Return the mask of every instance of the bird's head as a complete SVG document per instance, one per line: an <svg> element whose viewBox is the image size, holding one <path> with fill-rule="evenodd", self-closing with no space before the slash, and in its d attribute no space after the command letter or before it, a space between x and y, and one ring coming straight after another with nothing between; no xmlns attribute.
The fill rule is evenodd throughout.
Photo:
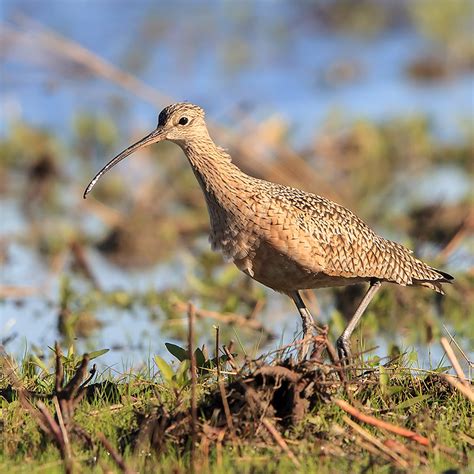
<svg viewBox="0 0 474 474"><path fill-rule="evenodd" d="M204 120L205 116L204 110L199 106L189 103L184 102L170 105L164 108L159 115L157 130L161 130L162 139L170 140L179 144L199 137L207 131L206 125Z"/></svg>
<svg viewBox="0 0 474 474"><path fill-rule="evenodd" d="M125 158L136 151L149 145L165 140L169 140L183 146L188 142L199 138L208 136L207 128L204 120L205 116L204 110L200 107L187 102L181 102L170 105L164 108L159 115L157 128L149 134L134 144L127 148L115 157L100 170L88 185L84 193L84 199L100 178L105 173Z"/></svg>

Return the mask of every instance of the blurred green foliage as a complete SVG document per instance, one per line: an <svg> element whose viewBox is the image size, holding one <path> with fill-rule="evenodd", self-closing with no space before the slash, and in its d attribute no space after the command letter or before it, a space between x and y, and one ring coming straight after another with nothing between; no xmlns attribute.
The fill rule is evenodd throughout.
<svg viewBox="0 0 474 474"><path fill-rule="evenodd" d="M185 315L175 309L177 303L193 299L199 306L221 313L251 314L257 303L267 301L271 292L240 274L234 266L223 264L221 256L210 251L204 237L208 232L208 217L203 198L186 161L174 147L163 147L146 157L140 165L150 170L140 183L126 189L120 173L112 173L98 189L98 199L114 207L125 198L126 208L118 212L109 207L81 209L81 186L94 171L93 160L101 155L114 155L118 131L110 120L81 114L75 119L70 151L49 133L24 125L16 125L0 142L5 158L1 163L4 194L21 202L30 220L27 232L17 238L43 255L47 265L56 258L67 258L69 263L62 272L58 326L67 346L78 337L86 340L101 330L100 308L115 306L118 311L129 311L135 306L141 308L163 333L178 339L185 337L185 325L176 323ZM306 161L300 166L317 166L334 188L342 191L341 201L371 221L383 226L390 232L407 232L414 248L423 248L427 243L441 249L454 236L469 213L468 200L452 206L440 203L431 209L409 200L403 210L394 205L402 191L406 198L407 189L403 188L403 177L417 176L421 179L439 166L453 166L472 176L473 147L469 136L462 132L456 142L442 142L436 136L429 121L420 115L377 123L361 119L344 126L338 118L328 120L325 128L313 138L313 147L300 150ZM467 333L472 311L472 293L469 289L470 275L456 272L456 283L441 307L443 317L439 316L431 293L427 291L388 287L375 302L363 325L363 338L374 340L382 333L392 334L400 325L410 327L406 343L428 342L439 333L441 321L452 324L461 335ZM175 271L184 272L186 279L178 289L163 284L160 292L152 287L139 294L126 289L104 292L97 285L93 261L87 256L92 248L127 272L142 271L160 264L171 276ZM344 324L342 315L350 314L353 308L341 303L337 312L324 310L335 334ZM352 305L362 296L349 289L327 291L339 302L346 300ZM288 134L273 134L273 121L268 121L268 136L275 138L274 150L284 150ZM34 172L40 159L47 152L52 164L44 173ZM199 322L201 337L211 337L213 320ZM251 347L260 336L249 330L239 334ZM83 223L95 217L101 224L91 233ZM223 337L230 340L236 337L234 328L223 325ZM11 187L9 177L19 173L27 176ZM233 159L245 167L245 158L237 151ZM286 300L279 311L291 313L291 305ZM289 157L283 153L274 161L284 164ZM263 311L263 322L271 315ZM81 157L79 161L70 159L75 156Z"/></svg>
<svg viewBox="0 0 474 474"><path fill-rule="evenodd" d="M87 112L80 112L74 118L72 128L74 135L73 150L76 156L89 160L96 158L102 160L113 153L115 147L118 141L119 135L116 122L113 121L111 117L100 117L92 115Z"/></svg>
<svg viewBox="0 0 474 474"><path fill-rule="evenodd" d="M467 0L432 1L428 0L407 1L408 10L417 30L433 41L438 49L438 54L444 54L456 61L460 61L470 67L474 66L474 44L472 36L474 24L474 7L472 1Z"/></svg>
<svg viewBox="0 0 474 474"><path fill-rule="evenodd" d="M0 139L0 195L13 209L21 230L8 233L0 240L0 259L10 264L10 245L31 250L48 276L35 294L57 325L57 334L68 352L62 357L68 381L78 366L77 346L94 348L99 335L107 331L104 309L117 318L138 314L147 318L151 340L158 334L182 345L167 343L168 351L180 361L177 368L158 355L129 373L121 371L115 380L110 367L81 405L75 420L94 435L101 431L122 449L125 458L145 468L154 457L150 450L132 454L132 442L142 422L164 407L163 417L180 416L190 407L189 356L186 345L186 302L192 300L197 307L219 316L221 342L239 341L238 362L265 349L272 336L297 325L298 318L291 302L245 277L207 247L208 219L206 205L188 164L176 146L165 144L133 159L126 171L110 173L96 190L93 199L84 202L81 197L84 186L97 169L125 142L121 127L129 115L128 101L121 95L109 95L105 114L83 110L72 117L69 137L18 121L10 123ZM416 249L428 261L455 274L456 280L444 299L426 290L386 285L370 307L352 342L361 352L387 340L390 361L352 394L360 403L411 428L421 429L449 447L466 449L468 443L459 435L471 429L467 403L445 388L436 375L446 369L438 366L423 378L411 375L419 356L412 346L432 344L448 327L462 347L469 346L474 314L472 231L472 191L468 191L455 202L431 201L435 188L421 201L412 188L423 185L431 173L454 168L462 178L472 179L474 172L474 139L472 117L460 122L457 136L445 140L428 118L420 114L377 122L364 118L347 121L343 110L293 152L291 124L276 116L251 126L250 155L241 149L246 134L228 141L235 161L243 168L264 178L279 180L317 192L324 183L334 199L346 205L387 234ZM423 52L415 51L404 72L417 81L445 80L474 68L473 5L469 0L360 1L338 0L288 3L294 24L276 20L269 31L260 32L252 3L230 2L223 6L234 21L227 32L209 17L202 19L201 29L185 31L173 60L180 64L182 75L192 77L192 61L202 61L198 48L216 49L222 76L231 81L238 73L259 64L258 49L245 39L261 34L291 56L293 45L290 28L318 29L370 42L398 28L415 31L426 39ZM307 467L321 473L321 458L328 472L374 469L374 461L357 445L343 435L341 414L326 402L286 433ZM42 463L40 469L62 469L55 447L42 435L31 416L25 414L7 377L0 380L1 469L18 469L18 463ZM166 15L156 15L155 5L122 56L122 67L135 73L147 71L155 45L176 28ZM287 459L254 442L237 450L219 447L210 458L220 459L216 472L234 472L244 464L256 472L284 472L293 468ZM329 324L332 339L339 335L362 295L362 287L321 290L311 302L320 322ZM54 381L52 352L32 345L16 370L23 384L41 398L52 393ZM215 342L215 319L205 316L197 320L196 334L202 346L194 351L199 368L198 397L208 395L215 383L217 363L225 364L228 356L210 357L206 348ZM336 58L323 75L326 88L359 79L365 74L363 64ZM187 459L172 440L161 463L163 472L182 471ZM452 458L435 450L427 455L440 472L452 467ZM88 468L97 462L97 453L75 445L77 460ZM264 327L256 330L225 320L236 315L243 321L261 321ZM231 115L234 126L246 121L245 109L254 105L245 104ZM384 358L364 354L367 371L384 363ZM12 299L22 317L33 317L20 296ZM150 282L135 290L126 285L138 275ZM110 275L126 276L118 286L110 288L107 280ZM130 328L129 336L143 352L143 339ZM261 153L252 145L262 139ZM105 353L101 350L90 353L93 358ZM69 64L69 73L78 71Z"/></svg>

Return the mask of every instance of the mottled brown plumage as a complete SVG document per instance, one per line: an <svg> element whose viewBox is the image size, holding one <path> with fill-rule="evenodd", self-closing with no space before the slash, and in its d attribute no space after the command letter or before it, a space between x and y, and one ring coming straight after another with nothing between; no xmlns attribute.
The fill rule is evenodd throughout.
<svg viewBox="0 0 474 474"><path fill-rule="evenodd" d="M94 179L86 190L86 195L100 176L126 156L142 146L166 139L174 142L182 148L204 193L210 217L210 239L213 249L220 250L226 259L235 263L238 268L256 280L277 291L288 294L294 299L303 318L305 334L309 332L310 316L297 292L302 289L347 285L362 282L389 282L405 285L425 286L442 293L441 285L453 278L449 275L433 268L413 256L412 252L403 246L379 236L351 211L325 198L293 188L248 176L232 163L230 156L213 142L208 133L204 118L204 111L199 107L185 102L166 107L160 114L157 129L138 143L130 147L111 161ZM378 287L378 283L355 320L355 324ZM346 357L350 352L346 346L342 352ZM342 338L348 339L353 328Z"/></svg>

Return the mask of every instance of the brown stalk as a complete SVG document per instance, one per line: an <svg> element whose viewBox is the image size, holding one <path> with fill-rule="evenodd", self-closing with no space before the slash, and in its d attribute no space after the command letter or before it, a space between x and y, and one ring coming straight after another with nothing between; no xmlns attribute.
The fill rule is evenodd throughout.
<svg viewBox="0 0 474 474"><path fill-rule="evenodd" d="M287 455L296 467L301 467L301 464L297 458L291 450L286 442L275 427L268 418L262 418L262 423L268 431L273 437L279 446Z"/></svg>
<svg viewBox="0 0 474 474"><path fill-rule="evenodd" d="M111 227L115 227L123 223L125 219L123 215L117 211L114 210L97 200L88 198L90 199L80 201L80 206L88 210L87 211L92 213L106 224ZM82 193L82 190L77 189L78 194Z"/></svg>
<svg viewBox="0 0 474 474"><path fill-rule="evenodd" d="M348 416L344 415L342 420L361 436L375 446L392 460L396 462L399 466L406 470L409 467L407 462L400 456L391 450L373 435L349 418Z"/></svg>
<svg viewBox="0 0 474 474"><path fill-rule="evenodd" d="M258 375L267 376L271 376L277 379L283 379L293 383L293 384L297 384L300 380L301 376L297 373L285 367L281 366L271 366L263 366L258 369L254 372L253 377Z"/></svg>
<svg viewBox="0 0 474 474"><path fill-rule="evenodd" d="M471 368L474 368L474 362L471 361L458 343L447 327L443 323L443 327L449 336L449 342L454 344L464 359Z"/></svg>
<svg viewBox="0 0 474 474"><path fill-rule="evenodd" d="M190 360L191 384L191 462L191 470L194 474L196 466L196 458L197 428L197 406L196 395L197 375L196 360L194 352L194 324L196 313L194 305L188 302L188 347Z"/></svg>
<svg viewBox="0 0 474 474"><path fill-rule="evenodd" d="M135 76L124 71L115 66L73 40L60 35L42 24L25 15L18 15L17 18L21 24L25 26L29 34L49 49L59 55L73 62L81 65L96 75L111 81L158 107L160 107L170 99L138 79Z"/></svg>
<svg viewBox="0 0 474 474"><path fill-rule="evenodd" d="M218 384L222 401L224 412L226 418L226 422L231 435L234 442L236 440L234 428L233 421L230 409L228 402L224 383L222 379L218 379Z"/></svg>
<svg viewBox="0 0 474 474"><path fill-rule="evenodd" d="M372 416L363 413L345 401L340 399L333 399L333 402L343 410L361 421L377 427L410 439L424 446L429 446L429 439L414 432L387 422L378 419Z"/></svg>
<svg viewBox="0 0 474 474"><path fill-rule="evenodd" d="M285 440L281 435L277 429L269 419L264 415L261 420L261 422L273 438L282 451L286 453L289 458L293 463L296 467L300 468L301 464L299 460L291 450ZM255 390L244 383L242 384L248 397L249 401L255 403L265 414L266 408L264 404L263 404Z"/></svg>
<svg viewBox="0 0 474 474"><path fill-rule="evenodd" d="M0 298L23 298L31 296L35 296L41 292L41 288L39 287L22 286L6 285L0 285Z"/></svg>
<svg viewBox="0 0 474 474"><path fill-rule="evenodd" d="M467 237L474 226L474 212L472 212L466 216L461 225L457 231L451 239L441 251L438 257L445 262L451 254L457 249L466 237Z"/></svg>
<svg viewBox="0 0 474 474"><path fill-rule="evenodd" d="M75 398L80 395L80 390L82 382L86 375L87 371L87 367L89 360L88 354L84 354L83 358L81 362L74 375L65 387L61 390L64 394L65 397L71 398Z"/></svg>
<svg viewBox="0 0 474 474"><path fill-rule="evenodd" d="M92 283L95 288L100 289L99 283L93 272L87 256L84 247L81 243L76 240L73 240L70 245L71 251L77 266L82 272L88 280Z"/></svg>
<svg viewBox="0 0 474 474"><path fill-rule="evenodd" d="M328 335L329 329L326 324L320 331L320 335L315 337L320 337L324 338L324 343L326 347L327 352L332 364L336 367L340 379L343 384L346 384L347 380L346 379L346 375L344 369L341 364L335 348L331 341L329 340Z"/></svg>
<svg viewBox="0 0 474 474"><path fill-rule="evenodd" d="M228 360L231 366L235 372L239 372L239 369L233 356L229 348L227 348L224 344L223 349L226 354L228 358Z"/></svg>
<svg viewBox="0 0 474 474"><path fill-rule="evenodd" d="M220 380L221 376L220 364L219 357L219 349L220 343L219 338L220 334L220 330L219 326L214 326L216 332L215 347L215 358L217 366L217 377L218 381Z"/></svg>
<svg viewBox="0 0 474 474"><path fill-rule="evenodd" d="M445 337L441 337L440 342L456 373L459 380L468 390L472 391L472 390L468 381L455 354L449 342Z"/></svg>
<svg viewBox="0 0 474 474"><path fill-rule="evenodd" d="M113 446L103 433L99 432L97 436L99 440L107 451L109 452L113 460L117 466L123 473L128 474L133 474L136 472L129 467L128 467L123 458Z"/></svg>
<svg viewBox="0 0 474 474"><path fill-rule="evenodd" d="M174 102L171 98L163 94L131 74L122 70L71 39L62 36L41 24L24 15L18 15L19 23L24 25L26 31L13 31L16 35L21 34L28 39L28 33L31 38L59 56L80 65L93 74L106 79L118 85L157 107L161 108L164 104ZM259 176L263 175L270 179L289 184L305 183L313 189L315 181L319 183L320 188L326 186L311 166L287 145L284 146L284 152L279 163L275 163L265 159L255 160L255 147L235 138L234 134L223 127L213 123L212 128L218 139L231 142L237 156L243 159L246 169ZM276 145L267 142L266 147L271 151L276 152L276 146L280 149L280 142ZM326 194L335 198L333 189L329 189Z"/></svg>
<svg viewBox="0 0 474 474"><path fill-rule="evenodd" d="M38 401L35 408L31 403L30 398L31 394L21 385L17 386L18 390L20 402L23 408L27 410L35 420L41 430L53 439L57 445L60 451L63 460L66 473L72 473L74 468L70 439L71 432L78 434L90 444L90 438L88 434L73 422L74 411L77 404L85 393L85 383L81 385L86 373L89 357L85 355L70 382L64 388L64 370L61 349L56 342L55 347L56 358L55 365L55 394L52 399L56 410L56 420L43 402ZM94 372L91 371L93 377ZM87 381L90 381L90 376Z"/></svg>
<svg viewBox="0 0 474 474"><path fill-rule="evenodd" d="M55 420L46 406L40 401L37 402L37 409L32 408L30 412L36 420L41 428L55 440L61 454L64 464L65 472L69 474L73 472L73 462L67 430L65 426L61 414L60 416L61 411L56 399L56 404L55 404L57 412L58 420L61 419L63 426L61 427Z"/></svg>
<svg viewBox="0 0 474 474"><path fill-rule="evenodd" d="M447 374L440 374L441 377L456 389L461 392L464 396L472 402L474 403L474 392L471 387L465 385L458 380L458 379L451 375Z"/></svg>
<svg viewBox="0 0 474 474"><path fill-rule="evenodd" d="M224 313L203 309L196 309L195 312L196 317L203 319L211 319L229 324L233 324L238 326L245 327L258 331L262 331L269 335L268 330L258 320L252 319L236 313ZM188 304L182 301L177 301L173 304L177 311L187 311Z"/></svg>
<svg viewBox="0 0 474 474"><path fill-rule="evenodd" d="M62 361L61 359L62 355L62 351L61 350L58 342L56 342L55 345L55 352L56 356L55 363L55 389L56 393L60 392L63 385L64 374Z"/></svg>
<svg viewBox="0 0 474 474"><path fill-rule="evenodd" d="M58 443L62 452L63 452L62 446L63 444L62 436L60 428L57 422L56 422L48 409L42 401L38 401L36 405L38 409L42 416L41 421L43 426L46 426L46 430L48 434L52 435ZM38 418L39 413L35 413L33 417Z"/></svg>
<svg viewBox="0 0 474 474"><path fill-rule="evenodd" d="M261 313L262 310L266 303L264 299L260 299L256 301L255 304L248 317L248 319L253 320L257 317L257 315Z"/></svg>
<svg viewBox="0 0 474 474"><path fill-rule="evenodd" d="M219 337L220 332L219 330L219 326L215 326L216 335L215 350L215 355L217 366L217 379L222 402L227 425L232 438L235 442L235 435L232 417L230 409L228 402L224 383L222 379L221 374L219 357L219 348L220 344Z"/></svg>
<svg viewBox="0 0 474 474"><path fill-rule="evenodd" d="M72 459L72 453L69 438L68 432L65 425L60 406L58 400L56 396L54 396L53 401L55 408L62 439L64 444L64 449L65 461L66 465L72 465L73 460Z"/></svg>

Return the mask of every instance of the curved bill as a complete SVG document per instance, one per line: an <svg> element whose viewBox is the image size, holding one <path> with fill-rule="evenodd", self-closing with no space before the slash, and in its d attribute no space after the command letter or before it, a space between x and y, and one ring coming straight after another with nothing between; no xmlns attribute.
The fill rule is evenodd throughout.
<svg viewBox="0 0 474 474"><path fill-rule="evenodd" d="M88 193L90 192L97 182L104 174L121 161L125 158L139 149L160 141L165 139L164 128L158 128L137 142L127 148L115 157L100 170L91 181L85 190L83 196L84 200L86 198Z"/></svg>

